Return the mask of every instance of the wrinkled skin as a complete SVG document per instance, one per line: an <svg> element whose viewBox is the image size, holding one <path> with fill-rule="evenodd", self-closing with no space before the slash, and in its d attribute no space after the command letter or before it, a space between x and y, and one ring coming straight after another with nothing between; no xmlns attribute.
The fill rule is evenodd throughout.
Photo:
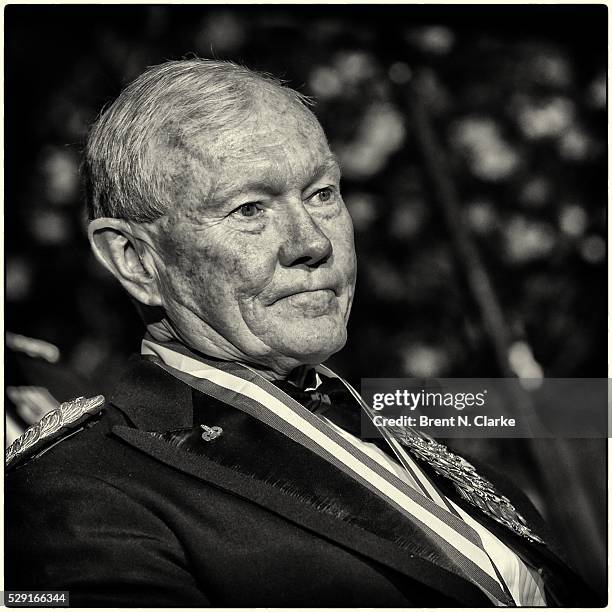
<svg viewBox="0 0 612 612"><path fill-rule="evenodd" d="M191 145L189 154L165 155L174 169L172 183L174 207L168 214L146 227L154 253L161 302L167 317L162 327L182 342L209 355L255 364L271 378L283 377L300 365L321 363L346 343L346 326L352 302L356 272L352 222L339 192L340 173L320 126L312 114L275 93L242 122L215 139ZM159 325L149 327L154 336L164 333Z"/></svg>

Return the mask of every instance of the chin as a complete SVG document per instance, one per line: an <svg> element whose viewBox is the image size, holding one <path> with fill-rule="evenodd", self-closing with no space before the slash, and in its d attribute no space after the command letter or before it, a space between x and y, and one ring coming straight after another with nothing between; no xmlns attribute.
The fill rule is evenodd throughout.
<svg viewBox="0 0 612 612"><path fill-rule="evenodd" d="M313 325L305 326L291 334L287 334L285 330L285 337L283 342L284 354L289 355L302 364L315 365L325 361L334 354L342 349L346 343L347 339L346 326L334 324L336 325Z"/></svg>

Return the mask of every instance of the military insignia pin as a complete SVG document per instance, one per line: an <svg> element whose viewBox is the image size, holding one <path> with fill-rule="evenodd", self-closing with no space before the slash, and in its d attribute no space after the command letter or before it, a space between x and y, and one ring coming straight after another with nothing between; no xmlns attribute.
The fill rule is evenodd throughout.
<svg viewBox="0 0 612 612"><path fill-rule="evenodd" d="M210 427L206 425L200 425L201 429L203 430L201 436L202 440L207 442L215 439L221 436L223 432L222 428L218 426L214 426Z"/></svg>

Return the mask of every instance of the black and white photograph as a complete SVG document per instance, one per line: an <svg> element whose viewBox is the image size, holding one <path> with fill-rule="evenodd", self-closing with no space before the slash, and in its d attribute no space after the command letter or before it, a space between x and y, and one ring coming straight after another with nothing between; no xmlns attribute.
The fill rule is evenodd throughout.
<svg viewBox="0 0 612 612"><path fill-rule="evenodd" d="M4 5L4 379L5 433L3 598L6 607L141 608L364 608L607 607L608 598L608 387L607 134L608 6L601 4L14 4Z"/></svg>

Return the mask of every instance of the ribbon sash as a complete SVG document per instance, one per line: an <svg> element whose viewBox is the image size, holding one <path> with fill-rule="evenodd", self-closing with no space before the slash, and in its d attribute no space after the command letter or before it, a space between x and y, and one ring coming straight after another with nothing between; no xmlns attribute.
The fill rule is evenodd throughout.
<svg viewBox="0 0 612 612"><path fill-rule="evenodd" d="M394 507L400 513L418 525L458 568L463 576L483 590L496 605L515 605L501 586L495 569L483 547L480 537L475 530L458 517L446 510L387 470L334 430L326 423L248 366L239 363L207 360L199 355L192 357L185 348L177 344L167 348L144 340L142 353L153 357L153 361L170 374L199 391L246 413L282 433L326 460ZM192 375L163 363L163 350L180 351L185 367ZM319 372L338 378L352 393L356 393L345 381L326 368L321 368Z"/></svg>

